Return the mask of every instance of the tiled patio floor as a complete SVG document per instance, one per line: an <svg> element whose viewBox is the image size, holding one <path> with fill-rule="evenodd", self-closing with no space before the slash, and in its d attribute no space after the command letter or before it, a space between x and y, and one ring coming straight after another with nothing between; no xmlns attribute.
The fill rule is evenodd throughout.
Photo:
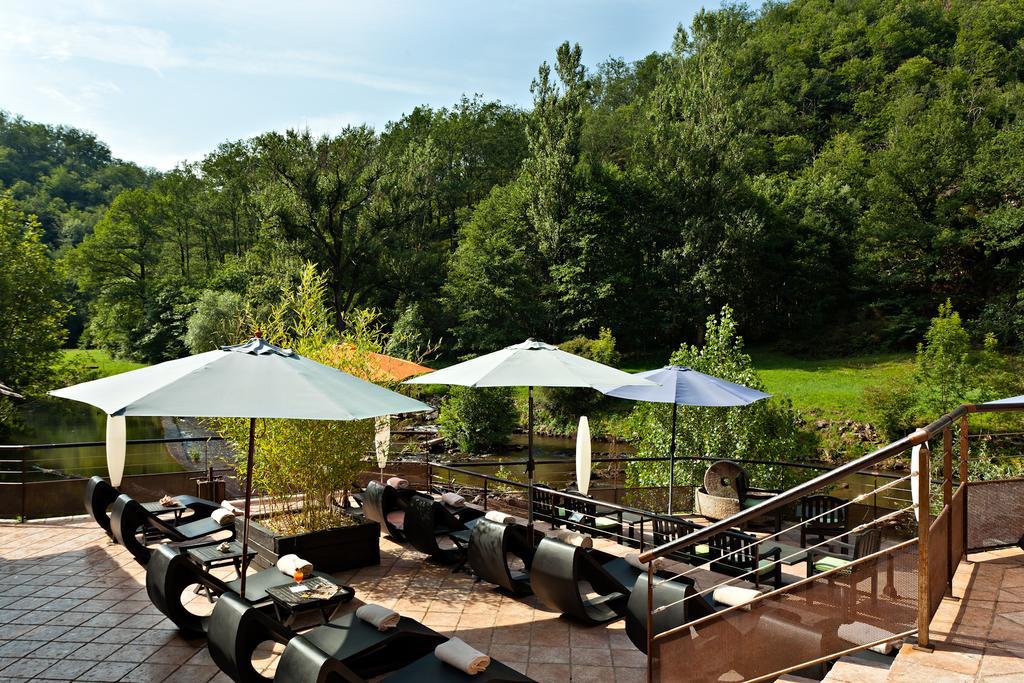
<svg viewBox="0 0 1024 683"><path fill-rule="evenodd" d="M111 544L91 519L80 517L66 520L0 524L0 681L59 680L100 681L229 681L211 661L203 641L186 641L172 625L151 605L144 587L144 571L121 546ZM539 681L639 682L645 679L646 657L627 640L622 621L601 628L575 625L542 607L535 598L519 599L504 596L487 584L424 561L424 555L382 538L382 565L337 575L341 582L354 586L358 600L383 604L446 634L453 634ZM268 669L276 665L275 655L268 653Z"/></svg>
<svg viewBox="0 0 1024 683"><path fill-rule="evenodd" d="M992 681L1024 681L1024 552L1017 548L969 555L968 562L961 563L954 577L953 594L961 600L946 598L933 619L930 632L935 651L930 653L915 650L909 645L904 646L890 670L886 680L892 683Z"/></svg>

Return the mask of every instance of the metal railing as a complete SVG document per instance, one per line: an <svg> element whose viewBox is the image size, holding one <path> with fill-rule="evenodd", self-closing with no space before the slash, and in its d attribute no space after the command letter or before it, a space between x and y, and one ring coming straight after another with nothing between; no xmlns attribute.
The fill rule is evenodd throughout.
<svg viewBox="0 0 1024 683"><path fill-rule="evenodd" d="M647 629L648 681L652 681L662 661L671 662L673 645L693 658L693 629L706 629L714 637L728 633L724 622L737 620L737 611L754 620L777 619L783 605L804 604L804 616L819 617L805 606L808 600L813 607L814 597L830 599L841 594L821 587L845 580L847 599L860 604L859 584L870 578L873 591L867 595L868 605L875 605L879 566L885 568L887 599L900 598L902 611L866 610L881 623L908 626L891 632L875 630L894 640L916 634L918 648L930 649L929 624L944 595L951 595L953 575L969 544L969 415L978 412L1024 412L1024 404L962 405L928 425L858 459L817 476L738 513L695 530L685 536L641 552L640 560L648 563ZM795 505L861 471L907 452L920 445L916 483L917 503L865 523L822 542L820 546L916 512L919 520L913 538L901 540L859 557L852 556L843 566L819 573L812 573L809 559L807 577L699 619L689 620L655 634L653 627L655 615L676 605L654 606L655 562L713 540L753 521ZM884 640L842 648L834 645L808 649L809 654L769 670L751 664L751 681L770 680L786 673L820 665L844 655L888 642ZM709 595L717 588L747 577L760 569L755 564L750 571L691 594L678 602ZM941 438L941 464L936 462L937 481L933 487L929 441ZM894 576L904 582L913 577L917 595L900 594L894 587ZM757 547L812 520L804 520L796 525L750 543ZM984 483L1013 484L1017 500L1024 489L1024 479ZM820 626L817 633L805 628L804 639L827 635L828 627ZM756 638L747 637L744 646L757 651ZM954 448L954 427L959 431L958 449ZM677 573L673 579L693 573L692 569ZM1001 545L1016 542L1004 534ZM877 492L894 485L890 483L877 488ZM801 552L815 549L815 545L801 548ZM775 557L775 565L787 558ZM992 531L987 536L1001 537Z"/></svg>

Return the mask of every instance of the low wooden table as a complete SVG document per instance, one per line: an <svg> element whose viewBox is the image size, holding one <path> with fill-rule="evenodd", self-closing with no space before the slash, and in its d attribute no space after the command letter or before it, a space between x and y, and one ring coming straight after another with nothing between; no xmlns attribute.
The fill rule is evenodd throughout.
<svg viewBox="0 0 1024 683"><path fill-rule="evenodd" d="M232 565L236 568L236 574L241 575L242 553L242 544L236 541L230 541L226 551L219 550L220 543L188 548L186 551L191 557L200 562L204 570L208 572L213 568ZM249 561L256 557L257 552L250 548L247 554Z"/></svg>
<svg viewBox="0 0 1024 683"><path fill-rule="evenodd" d="M159 515L163 513L174 513L174 520L176 524L180 522L183 513L187 508L179 503L177 503L173 506L166 506L157 501L142 504L143 508L148 512L155 515Z"/></svg>
<svg viewBox="0 0 1024 683"><path fill-rule="evenodd" d="M310 611L318 610L324 624L328 622L335 609L341 604L354 598L355 592L351 587L342 585L320 576L314 576L297 584L291 584L270 588L266 592L270 597L278 619L284 626L290 626L298 614ZM323 588L332 588L336 590L333 596L326 598L311 597L295 590L299 586L310 589Z"/></svg>

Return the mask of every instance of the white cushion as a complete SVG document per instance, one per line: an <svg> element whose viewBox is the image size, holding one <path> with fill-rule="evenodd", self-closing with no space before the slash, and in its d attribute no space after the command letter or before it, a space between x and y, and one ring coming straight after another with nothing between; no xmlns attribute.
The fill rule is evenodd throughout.
<svg viewBox="0 0 1024 683"><path fill-rule="evenodd" d="M465 499L460 495L453 492L447 492L441 495L441 499L444 504L453 507L463 507L465 504Z"/></svg>
<svg viewBox="0 0 1024 683"><path fill-rule="evenodd" d="M222 526L228 526L232 524L235 518L233 512L223 508L215 509L210 516L215 522Z"/></svg>
<svg viewBox="0 0 1024 683"><path fill-rule="evenodd" d="M728 585L715 588L713 592L713 598L715 602L729 606L734 606L743 605L745 609L750 610L749 601L761 595L761 591L738 586Z"/></svg>
<svg viewBox="0 0 1024 683"><path fill-rule="evenodd" d="M568 530L561 530L554 535L558 540L564 543L580 547L586 549L593 547L593 537Z"/></svg>
<svg viewBox="0 0 1024 683"><path fill-rule="evenodd" d="M394 488L403 489L408 488L408 480L398 477L392 477L387 480L386 484Z"/></svg>
<svg viewBox="0 0 1024 683"><path fill-rule="evenodd" d="M635 568L639 569L646 572L648 567L648 563L639 561L639 553L629 553L624 556L625 561ZM655 558L653 562L653 568L656 572L663 568L664 564L663 558Z"/></svg>
<svg viewBox="0 0 1024 683"><path fill-rule="evenodd" d="M517 521L515 517L496 510L490 510L485 515L485 519L502 524L513 524Z"/></svg>

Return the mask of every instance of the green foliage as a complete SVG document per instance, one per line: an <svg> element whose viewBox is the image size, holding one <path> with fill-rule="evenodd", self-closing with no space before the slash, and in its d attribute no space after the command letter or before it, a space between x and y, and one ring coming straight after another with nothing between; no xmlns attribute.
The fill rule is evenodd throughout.
<svg viewBox="0 0 1024 683"><path fill-rule="evenodd" d="M915 378L922 408L930 414L938 415L947 412L965 400L969 389L969 361L970 337L962 325L959 313L953 310L951 301L947 299L938 309L938 315L933 319L925 336L925 341L918 345L916 360Z"/></svg>
<svg viewBox="0 0 1024 683"><path fill-rule="evenodd" d="M431 342L427 335L427 326L418 304L411 304L403 308L399 317L394 324L385 351L389 355L415 361L420 359L430 350Z"/></svg>
<svg viewBox="0 0 1024 683"><path fill-rule="evenodd" d="M237 343L242 340L244 333L239 324L244 312L244 301L238 293L225 291L205 290L195 304L195 309L188 321L184 341L190 352L195 353L217 349L221 346Z"/></svg>
<svg viewBox="0 0 1024 683"><path fill-rule="evenodd" d="M906 382L891 382L880 386L868 387L864 388L864 400L870 412L872 423L886 440L892 441L904 436L918 427L918 397L914 386Z"/></svg>
<svg viewBox="0 0 1024 683"><path fill-rule="evenodd" d="M441 432L445 439L454 444L464 453L481 453L505 443L517 423L517 415L511 389L503 387L489 388L474 388L453 386L442 402L438 421Z"/></svg>
<svg viewBox="0 0 1024 683"><path fill-rule="evenodd" d="M267 419L258 421L253 477L254 490L266 494L271 500L276 513L275 528L283 533L296 533L326 528L343 523L331 501L335 492L348 490L362 466L363 456L372 449L373 429L372 420L343 421ZM333 323L334 314L329 305L327 280L311 263L302 270L298 286L282 292L281 302L266 319L246 319L245 326L261 329L269 342L295 350L302 355L357 375L365 375L369 362L364 351L380 349L380 340L364 312L360 314L362 323L350 326L345 336L340 338ZM248 440L249 421L245 419L221 419L215 421L217 431L234 446L240 471L244 471ZM283 515L288 497L301 493L306 495L301 511L293 516ZM340 355L332 352L337 343L350 344L352 352Z"/></svg>
<svg viewBox="0 0 1024 683"><path fill-rule="evenodd" d="M676 481L682 484L701 482L707 462L686 459L689 455L721 459L747 459L796 462L806 459L813 451L813 439L799 429L799 417L788 400L771 398L744 407L724 408L678 406L676 427L677 461ZM669 362L763 391L764 386L743 346L732 311L727 305L718 316L711 316L707 319L705 344L699 347L683 343ZM636 403L629 420L630 435L641 458L667 457L671 441L671 405ZM787 487L796 482L799 473L783 466L759 465L744 465L751 477L752 485L765 488ZM668 462L639 462L628 465L627 478L632 486L666 486L669 479Z"/></svg>
<svg viewBox="0 0 1024 683"><path fill-rule="evenodd" d="M51 367L66 336L64 321L70 308L59 300L62 289L61 274L56 264L48 257L46 248L42 243L39 223L34 218L17 209L11 193L5 192L0 195L0 312L3 330L0 336L0 381L23 393L47 390L46 383L51 377Z"/></svg>
<svg viewBox="0 0 1024 683"><path fill-rule="evenodd" d="M602 394L592 389L552 388L540 388L535 390L537 395L535 401L542 421L552 421L566 425L566 431L574 431L578 423L578 418L589 413L603 403L607 402ZM616 340L609 328L601 328L597 338L576 337L559 345L561 350L607 365L617 367L622 357L616 349Z"/></svg>

